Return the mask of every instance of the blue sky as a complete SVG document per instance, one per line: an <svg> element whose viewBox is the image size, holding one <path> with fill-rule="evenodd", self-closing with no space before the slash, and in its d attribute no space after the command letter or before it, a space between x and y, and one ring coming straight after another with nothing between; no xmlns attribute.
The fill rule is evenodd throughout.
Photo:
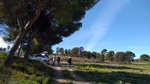
<svg viewBox="0 0 150 84"><path fill-rule="evenodd" d="M65 49L71 49L75 47L84 47L85 50L93 52L94 51L99 52L103 49L107 49L108 51L112 50L116 52L124 51L131 51L135 53L137 59L142 54L146 54L150 55L150 38L149 40L150 32L150 0L101 0L99 3L94 6L91 10L87 11L85 16L83 20L81 21L83 25L82 26L79 31L76 31L75 33L68 37L63 39L63 42L53 46L53 50L56 50L57 47L62 47ZM0 47L7 47L8 43L7 45L2 39L2 36L0 36Z"/></svg>
<svg viewBox="0 0 150 84"><path fill-rule="evenodd" d="M112 50L116 52L124 51L131 51L135 53L137 59L142 54L146 54L150 55L150 38L149 40L150 32L150 0L101 0L99 3L94 6L91 10L87 11L85 16L83 20L81 21L83 24L80 30L68 37L63 39L63 42L53 46L53 50L56 50L56 47L62 47L65 49L71 49L75 47L84 47L84 49L92 52L94 51L99 52L103 49L107 49L108 51Z"/></svg>

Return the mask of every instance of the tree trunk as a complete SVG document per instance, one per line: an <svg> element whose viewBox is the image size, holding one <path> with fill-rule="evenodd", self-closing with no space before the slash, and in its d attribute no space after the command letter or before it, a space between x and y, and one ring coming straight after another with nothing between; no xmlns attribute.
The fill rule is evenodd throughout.
<svg viewBox="0 0 150 84"><path fill-rule="evenodd" d="M17 50L17 49L25 34L25 31L21 31L17 37L16 38L14 44L8 54L3 63L4 66L9 66L11 63L16 50Z"/></svg>
<svg viewBox="0 0 150 84"><path fill-rule="evenodd" d="M27 31L34 23L38 18L40 14L42 9L46 4L49 0L42 1L44 2L42 4L40 0L38 0L38 4L35 15L32 19L28 21L24 27L22 27L21 22L20 16L17 20L18 24L18 25L20 29L19 35L16 37L14 44L8 54L3 63L4 66L9 66L11 63L16 50L17 50L18 47L24 36Z"/></svg>
<svg viewBox="0 0 150 84"><path fill-rule="evenodd" d="M30 48L31 50L31 42L36 35L40 28L41 27L37 27L35 24L35 29L33 33L32 32L32 36L30 32L29 35L26 48L25 53L25 57L24 55L25 59L28 59Z"/></svg>
<svg viewBox="0 0 150 84"><path fill-rule="evenodd" d="M32 41L30 38L30 36L28 39L26 48L24 58L27 59L28 59L30 49L31 45L31 41Z"/></svg>

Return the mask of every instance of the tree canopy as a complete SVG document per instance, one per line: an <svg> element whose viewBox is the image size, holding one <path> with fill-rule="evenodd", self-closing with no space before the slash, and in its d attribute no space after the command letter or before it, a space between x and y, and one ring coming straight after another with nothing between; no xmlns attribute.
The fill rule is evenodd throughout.
<svg viewBox="0 0 150 84"><path fill-rule="evenodd" d="M76 26L71 26L76 23L78 26L78 22L80 26L82 24L79 22L84 16L86 11L93 7L99 0L1 0L0 3L0 21L2 24L6 24L7 26L11 28L15 28L19 29L19 32L15 39L14 44L12 47L5 60L4 63L5 66L10 64L14 54L23 38L34 24L39 17L41 13L41 11L45 10L47 15L48 13L48 17L53 17L52 21L51 19L50 21L51 25L56 25L52 28L58 28L58 30L65 30L65 31L60 34L65 37L67 37L68 36L78 29ZM67 28L65 27L69 28L67 29L64 29L64 27ZM71 30L72 31L68 30L69 29L71 29ZM69 31L69 33L65 33L68 32Z"/></svg>

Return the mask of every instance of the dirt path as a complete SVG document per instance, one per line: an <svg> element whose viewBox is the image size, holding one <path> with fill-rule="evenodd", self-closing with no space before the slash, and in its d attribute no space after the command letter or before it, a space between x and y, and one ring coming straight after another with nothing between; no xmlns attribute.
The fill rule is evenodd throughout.
<svg viewBox="0 0 150 84"><path fill-rule="evenodd" d="M72 69L68 69L68 71L69 71L71 76L74 78L73 83L74 84L90 84L90 83L86 81L81 77L75 74Z"/></svg>
<svg viewBox="0 0 150 84"><path fill-rule="evenodd" d="M55 76L55 80L54 84L70 84L70 81L67 80L63 78L62 69L62 67L68 67L63 64L67 64L63 62L62 64L61 62L61 66L49 66L55 70L54 72ZM73 72L73 70L68 68L67 70L71 73L69 74L75 79L71 82L74 84L90 84L90 83L86 81L81 77L77 75Z"/></svg>
<svg viewBox="0 0 150 84"><path fill-rule="evenodd" d="M49 66L55 70L54 72L55 76L55 80L54 84L69 84L69 81L64 79L63 78L62 71L61 67L55 66Z"/></svg>

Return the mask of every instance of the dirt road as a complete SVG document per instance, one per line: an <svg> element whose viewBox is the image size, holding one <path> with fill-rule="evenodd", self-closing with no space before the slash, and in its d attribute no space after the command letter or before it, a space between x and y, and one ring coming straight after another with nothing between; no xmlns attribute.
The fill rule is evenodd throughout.
<svg viewBox="0 0 150 84"><path fill-rule="evenodd" d="M62 65L60 66L49 66L54 69L55 80L54 84L73 84L71 83L76 84L91 84L85 80L81 77L75 74L72 69L68 69L70 68L66 69L70 72L70 75L75 79L71 81L64 79L62 72L62 67L67 68L67 66L63 64L67 64L64 62L60 64Z"/></svg>

